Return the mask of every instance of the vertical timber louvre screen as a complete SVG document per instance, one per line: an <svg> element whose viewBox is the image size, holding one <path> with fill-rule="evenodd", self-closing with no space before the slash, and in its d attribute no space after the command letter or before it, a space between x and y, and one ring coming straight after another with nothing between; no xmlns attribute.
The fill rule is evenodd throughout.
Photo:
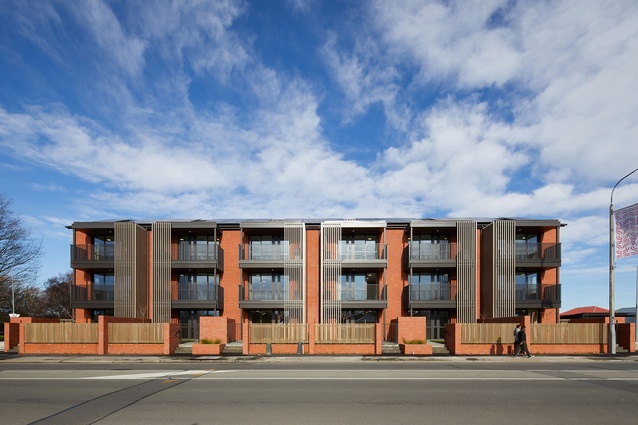
<svg viewBox="0 0 638 425"><path fill-rule="evenodd" d="M459 221L457 224L457 292L456 296L457 308L457 319L459 323L476 323L477 319L477 301L476 278L477 266L476 262L477 256L477 225L476 221Z"/></svg>
<svg viewBox="0 0 638 425"><path fill-rule="evenodd" d="M304 273L305 267L305 228L303 222L284 222L284 240L288 242L289 253L284 258L284 274L287 281L286 292L284 299L284 323L293 324L298 324L305 323L305 277Z"/></svg>
<svg viewBox="0 0 638 425"><path fill-rule="evenodd" d="M341 238L341 224L336 222L325 222L321 224L321 242L320 246L321 254L321 312L320 323L339 323L341 316L341 294L340 290L341 262L339 250L339 242Z"/></svg>
<svg viewBox="0 0 638 425"><path fill-rule="evenodd" d="M165 323L170 322L171 310L171 229L172 227L170 222L154 222L152 226L153 242L153 251L152 256L153 260L152 275L152 280L153 284L152 293L153 298L152 303L153 315L151 320L155 323Z"/></svg>
<svg viewBox="0 0 638 425"><path fill-rule="evenodd" d="M115 222L115 231L114 306L114 313L116 317L146 318L146 258L147 254L146 231L134 222Z"/></svg>
<svg viewBox="0 0 638 425"><path fill-rule="evenodd" d="M493 265L494 275L494 307L493 318L513 317L515 314L515 221L511 220L497 220L494 224Z"/></svg>

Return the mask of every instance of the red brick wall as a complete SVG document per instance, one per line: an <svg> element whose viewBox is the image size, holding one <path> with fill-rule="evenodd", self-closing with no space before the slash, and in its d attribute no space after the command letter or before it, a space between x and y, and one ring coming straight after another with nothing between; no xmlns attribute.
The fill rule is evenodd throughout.
<svg viewBox="0 0 638 425"><path fill-rule="evenodd" d="M306 241L307 245L306 256L306 269L307 291L306 295L307 301L307 315L306 319L307 323L318 323L320 316L320 284L319 280L320 272L320 257L319 253L320 243L320 229L311 229L306 231Z"/></svg>
<svg viewBox="0 0 638 425"><path fill-rule="evenodd" d="M387 288L387 308L385 311L385 323L388 324L394 319L407 315L407 311L403 311L403 305L402 300L404 288L407 284L408 278L407 274L404 270L403 263L404 250L407 245L407 235L404 229L387 229L386 231L388 266L385 272ZM382 322L384 317L381 317Z"/></svg>
<svg viewBox="0 0 638 425"><path fill-rule="evenodd" d="M237 323L242 323L242 312L239 306L239 286L242 281L242 272L239 266L239 254L238 247L241 242L241 232L238 228L237 230L224 230L220 239L220 246L224 252L224 270L220 277L220 285L223 289L224 293L224 307L222 316L233 320Z"/></svg>
<svg viewBox="0 0 638 425"><path fill-rule="evenodd" d="M402 317L398 318L398 342L402 343L405 341L418 340L422 340L426 341L426 317L421 316L419 317Z"/></svg>
<svg viewBox="0 0 638 425"><path fill-rule="evenodd" d="M200 329L200 340L205 339L214 340L219 339L221 344L228 344L228 327L229 319L226 317L211 317L200 317L199 323Z"/></svg>

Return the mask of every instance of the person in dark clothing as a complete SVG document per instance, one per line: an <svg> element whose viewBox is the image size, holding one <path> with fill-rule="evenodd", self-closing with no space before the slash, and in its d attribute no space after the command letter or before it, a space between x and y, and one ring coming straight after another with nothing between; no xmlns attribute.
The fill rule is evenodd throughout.
<svg viewBox="0 0 638 425"><path fill-rule="evenodd" d="M531 358L535 356L530 353L527 346L526 337L526 326L523 325L520 330L518 334L518 338L520 347L520 350L526 354L527 354L528 358ZM515 356L518 357L518 355Z"/></svg>
<svg viewBox="0 0 638 425"><path fill-rule="evenodd" d="M520 331L520 324L517 324L515 328L513 333L514 335L514 355L515 357L519 355L520 353L520 345L518 335Z"/></svg>

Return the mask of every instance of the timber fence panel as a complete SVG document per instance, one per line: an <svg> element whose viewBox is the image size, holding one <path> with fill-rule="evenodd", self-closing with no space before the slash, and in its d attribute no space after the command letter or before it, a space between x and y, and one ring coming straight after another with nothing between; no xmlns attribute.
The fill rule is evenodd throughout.
<svg viewBox="0 0 638 425"><path fill-rule="evenodd" d="M164 323L108 323L108 344L159 344L164 343Z"/></svg>
<svg viewBox="0 0 638 425"><path fill-rule="evenodd" d="M375 327L375 323L352 323L344 324L337 323L333 324L316 324L315 329L316 343L331 343L354 344L374 344L376 340Z"/></svg>
<svg viewBox="0 0 638 425"><path fill-rule="evenodd" d="M251 322L249 331L250 339L250 343L289 343L308 342L308 337L307 324L272 324L252 324Z"/></svg>
<svg viewBox="0 0 638 425"><path fill-rule="evenodd" d="M530 331L531 342L534 344L607 344L607 334L608 326L604 323L561 323L559 324L530 324Z"/></svg>
<svg viewBox="0 0 638 425"><path fill-rule="evenodd" d="M27 323L25 326L25 343L66 344L98 343L98 324L90 323Z"/></svg>
<svg viewBox="0 0 638 425"><path fill-rule="evenodd" d="M513 344L514 341L513 332L515 325L510 323L505 324L497 323L462 323L461 325L461 343L466 344L493 344L499 342L503 344Z"/></svg>

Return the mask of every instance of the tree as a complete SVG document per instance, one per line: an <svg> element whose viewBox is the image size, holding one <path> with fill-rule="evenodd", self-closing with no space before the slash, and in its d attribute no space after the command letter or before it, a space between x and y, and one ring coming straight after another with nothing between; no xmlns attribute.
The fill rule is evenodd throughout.
<svg viewBox="0 0 638 425"><path fill-rule="evenodd" d="M69 272L59 274L58 276L49 278L46 282L42 295L42 303L45 317L51 317L65 319L73 318L70 300L70 288L73 281L73 274L70 270Z"/></svg>
<svg viewBox="0 0 638 425"><path fill-rule="evenodd" d="M12 283L23 282L35 282L38 274L42 252L42 242L31 238L31 230L23 225L22 220L10 209L12 202L0 192L0 289L2 293L10 292ZM4 305L0 307L8 307Z"/></svg>

